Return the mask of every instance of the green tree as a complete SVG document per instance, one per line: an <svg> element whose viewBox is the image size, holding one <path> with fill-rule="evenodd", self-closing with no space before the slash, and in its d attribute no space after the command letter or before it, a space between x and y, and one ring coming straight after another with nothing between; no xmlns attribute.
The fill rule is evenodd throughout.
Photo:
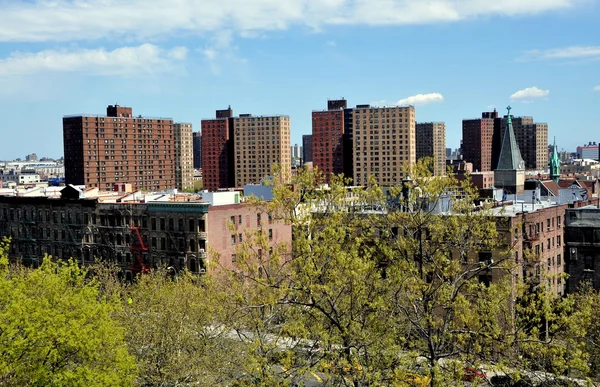
<svg viewBox="0 0 600 387"><path fill-rule="evenodd" d="M34 270L7 265L6 253L8 245L6 239L0 248L0 385L15 386L131 386L137 372L134 359L128 352L124 339L124 330L111 316L121 308L119 300L100 296L98 281L86 278L87 271L78 267L73 261L55 262L46 256L41 266Z"/></svg>
<svg viewBox="0 0 600 387"><path fill-rule="evenodd" d="M142 386L159 386L200 385L207 386L226 385L240 373L240 364L243 364L244 353L238 340L227 330L223 328L223 321L228 317L223 309L225 293L215 292L209 277L198 277L186 272L175 273L164 270L156 270L138 277L131 285L119 284L113 277L105 275L102 282L107 284L106 291L120 294L125 304L116 316L123 325L127 327L126 340L131 352L135 355L140 372L135 384Z"/></svg>

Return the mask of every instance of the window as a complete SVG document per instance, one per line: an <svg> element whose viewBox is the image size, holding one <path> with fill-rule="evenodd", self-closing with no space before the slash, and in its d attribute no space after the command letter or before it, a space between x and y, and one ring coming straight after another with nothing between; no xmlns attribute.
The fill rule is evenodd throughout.
<svg viewBox="0 0 600 387"><path fill-rule="evenodd" d="M243 239L242 238L242 234L240 234L242 233L238 234L238 242L241 243L242 243Z"/></svg>
<svg viewBox="0 0 600 387"><path fill-rule="evenodd" d="M261 224L261 214L257 214L257 226L260 226Z"/></svg>
<svg viewBox="0 0 600 387"><path fill-rule="evenodd" d="M269 224L272 224L273 220L272 216L269 212L268 216L268 220Z"/></svg>
<svg viewBox="0 0 600 387"><path fill-rule="evenodd" d="M238 218L238 224L240 224L241 226L242 222L242 215L239 215Z"/></svg>
<svg viewBox="0 0 600 387"><path fill-rule="evenodd" d="M557 265L560 266L562 264L561 259L561 254L558 254L556 258L557 258Z"/></svg>
<svg viewBox="0 0 600 387"><path fill-rule="evenodd" d="M194 219L189 219L189 232L198 232L195 229L195 223Z"/></svg>
<svg viewBox="0 0 600 387"><path fill-rule="evenodd" d="M232 225L235 225L235 216L230 216L230 221Z"/></svg>
<svg viewBox="0 0 600 387"><path fill-rule="evenodd" d="M551 248L551 240L549 237L547 240L547 249L550 250Z"/></svg>
<svg viewBox="0 0 600 387"><path fill-rule="evenodd" d="M561 235L557 236L557 246L560 247L561 245L561 236L559 236Z"/></svg>
<svg viewBox="0 0 600 387"><path fill-rule="evenodd" d="M236 244L236 235L234 234L235 235L231 235L231 243L232 245Z"/></svg>
<svg viewBox="0 0 600 387"><path fill-rule="evenodd" d="M151 230L156 230L156 218L151 218Z"/></svg>
<svg viewBox="0 0 600 387"><path fill-rule="evenodd" d="M269 229L268 231L269 241L272 241L273 237L273 233L272 229Z"/></svg>
<svg viewBox="0 0 600 387"><path fill-rule="evenodd" d="M561 218L559 215L556 219L557 223L557 227L560 228L561 228Z"/></svg>
<svg viewBox="0 0 600 387"><path fill-rule="evenodd" d="M478 256L479 258L479 262L486 263L491 263L492 259L492 253L490 252L479 252Z"/></svg>
<svg viewBox="0 0 600 387"><path fill-rule="evenodd" d="M232 263L236 263L237 261L237 259L236 254L232 254L231 259Z"/></svg>
<svg viewBox="0 0 600 387"><path fill-rule="evenodd" d="M591 255L586 255L584 259L584 270L587 271L594 271L593 258Z"/></svg>

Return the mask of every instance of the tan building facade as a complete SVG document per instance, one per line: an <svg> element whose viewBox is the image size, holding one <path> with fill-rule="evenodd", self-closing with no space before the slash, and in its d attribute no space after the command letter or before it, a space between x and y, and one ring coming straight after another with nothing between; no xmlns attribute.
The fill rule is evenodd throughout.
<svg viewBox="0 0 600 387"><path fill-rule="evenodd" d="M367 185L372 174L379 185L388 186L400 184L407 167L416 163L416 125L415 110L413 106L401 107L394 106L390 107L372 107L368 105L357 105L352 114L353 122L353 175L355 185Z"/></svg>
<svg viewBox="0 0 600 387"><path fill-rule="evenodd" d="M193 149L192 128L192 124L188 123L175 123L174 128L175 162L175 173L176 187L181 190L189 190L193 189L193 174L194 170L193 165Z"/></svg>
<svg viewBox="0 0 600 387"><path fill-rule="evenodd" d="M259 184L264 178L272 175L272 168L277 164L281 169L281 175L288 182L291 175L290 132L290 116L253 116L249 114L242 114L233 119L234 131L234 149L235 187L242 187L247 184Z"/></svg>
<svg viewBox="0 0 600 387"><path fill-rule="evenodd" d="M416 123L416 160L426 157L431 157L433 160L433 168L432 173L436 176L442 176L446 174L446 127L444 122L431 122L427 123Z"/></svg>

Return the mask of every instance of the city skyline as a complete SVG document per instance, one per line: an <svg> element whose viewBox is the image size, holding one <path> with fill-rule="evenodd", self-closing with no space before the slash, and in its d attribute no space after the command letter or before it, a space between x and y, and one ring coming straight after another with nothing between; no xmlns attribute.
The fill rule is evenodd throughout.
<svg viewBox="0 0 600 387"><path fill-rule="evenodd" d="M458 3L442 0L425 4L407 1L263 1L257 4L243 1L203 2L201 7L192 1L182 0L175 7L159 1L56 1L0 1L0 102L5 113L1 128L4 135L0 159L14 159L30 153L57 158L63 156L62 116L73 114L102 114L100 107L115 103L136 107L136 115L172 117L175 122L191 122L196 132L203 118L211 117L214 111L231 105L238 113L282 114L291 116L291 144L302 144L302 135L311 134L311 111L322 109L324 99L346 98L349 107L366 104L385 106L414 104L417 122L445 121L448 148L458 148L462 135L461 120L480 117L481 112L497 109L501 116L510 102L515 116L534 116L537 122L548 123L548 138L555 138L559 149L569 151L596 139L597 125L591 113L600 101L600 77L596 74L600 51L596 22L600 6L598 0L543 0L524 2L471 0Z"/></svg>

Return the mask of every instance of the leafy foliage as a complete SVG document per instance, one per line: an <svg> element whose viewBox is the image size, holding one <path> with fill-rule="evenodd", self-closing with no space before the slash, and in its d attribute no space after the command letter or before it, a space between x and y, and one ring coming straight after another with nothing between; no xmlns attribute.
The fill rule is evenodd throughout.
<svg viewBox="0 0 600 387"><path fill-rule="evenodd" d="M73 261L55 263L47 256L38 270L30 270L20 267L7 268L4 253L7 247L4 243L0 252L3 261L0 276L0 385L15 386L64 386L75 385L98 386L131 386L136 373L134 358L129 353L124 341L125 330L111 317L120 307L120 302L114 299L101 297L99 293L98 282L94 280L86 280L86 271L79 268Z"/></svg>

